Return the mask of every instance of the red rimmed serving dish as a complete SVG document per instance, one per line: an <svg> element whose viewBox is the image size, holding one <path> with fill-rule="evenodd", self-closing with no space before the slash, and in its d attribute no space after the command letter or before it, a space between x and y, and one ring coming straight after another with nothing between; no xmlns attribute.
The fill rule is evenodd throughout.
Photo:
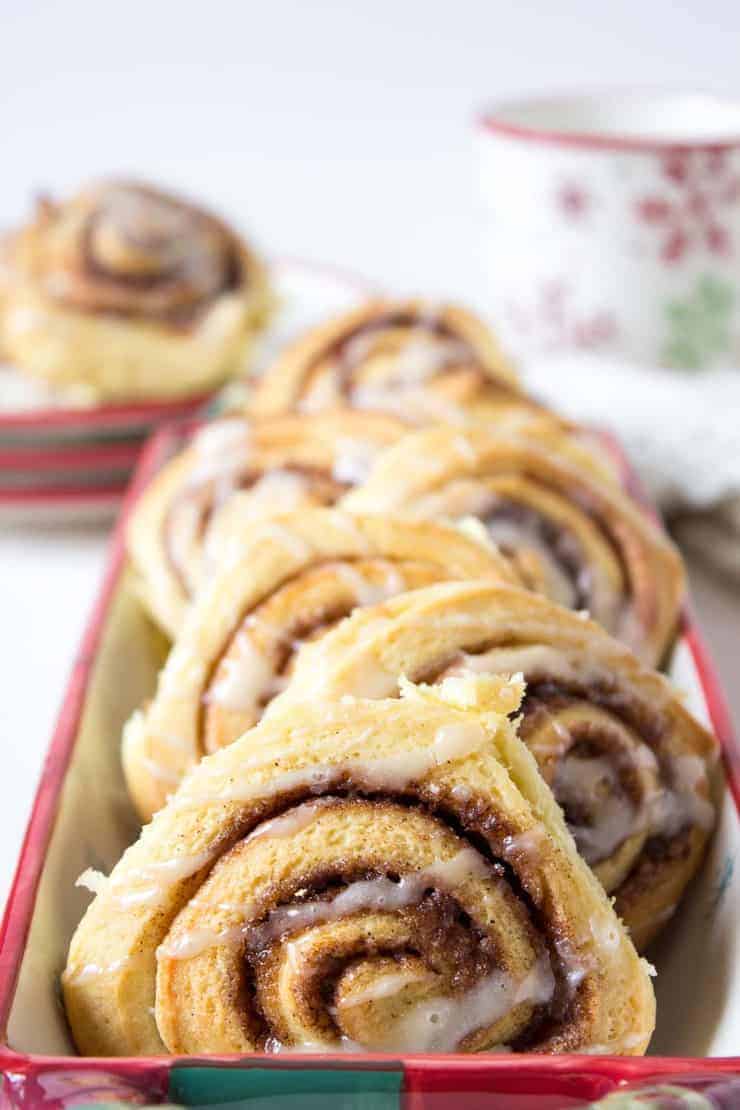
<svg viewBox="0 0 740 1110"><path fill-rule="evenodd" d="M620 1089L670 1083L703 1088L740 1082L740 890L734 864L740 844L740 752L717 677L690 609L685 613L669 671L695 713L711 725L721 741L727 785L709 858L675 918L649 955L657 967L658 1025L649 1056L639 1058L514 1056L251 1055L238 1057L78 1058L74 1054L56 988L70 937L88 897L73 885L80 872L91 866L108 871L137 830L125 793L119 762L120 727L133 709L150 694L167 646L149 623L136 598L124 550L125 522L141 490L182 441L183 430L161 430L148 445L127 496L112 543L107 573L76 661L42 775L0 935L0 1060L4 1074L3 1105L15 1109L178 1101L188 1105L277 1106L349 1106L441 1110L464 1103L465 1109L558 1110L587 1104ZM722 1106L740 1106L740 1086L724 1098Z"/></svg>

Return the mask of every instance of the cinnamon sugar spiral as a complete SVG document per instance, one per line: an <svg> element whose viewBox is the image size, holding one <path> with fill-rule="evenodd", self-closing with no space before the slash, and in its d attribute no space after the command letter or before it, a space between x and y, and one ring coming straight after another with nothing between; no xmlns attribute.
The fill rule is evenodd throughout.
<svg viewBox="0 0 740 1110"><path fill-rule="evenodd" d="M684 577L681 560L672 543L615 484L581 465L576 458L553 445L523 434L495 434L480 428L457 429L441 427L414 432L379 456L365 483L342 500L348 510L364 512L396 512L426 518L458 518L471 514L481 519L491 540L513 560L526 585L571 609L584 610L648 662L656 665L663 657L674 634L683 597Z"/></svg>
<svg viewBox="0 0 740 1110"><path fill-rule="evenodd" d="M452 583L415 591L360 612L303 653L280 703L303 700L310 688L314 696L336 698L349 694L388 696L398 690L399 676L436 683L452 676L521 674L526 685L518 731L561 807L580 851L611 896L639 949L645 947L676 910L688 882L699 868L715 821L713 784L717 751L715 739L689 714L667 680L641 666L633 655L592 623L525 591L480 583Z"/></svg>
<svg viewBox="0 0 740 1110"><path fill-rule="evenodd" d="M104 399L181 395L217 384L236 368L246 354L251 336L264 319L269 300L263 266L230 227L200 208L157 189L139 183L113 180L92 186L65 203L40 201L35 221L14 238L11 254L11 275L4 319L7 347L19 364L59 385L84 386Z"/></svg>
<svg viewBox="0 0 740 1110"><path fill-rule="evenodd" d="M521 393L515 375L486 326L470 312L458 306L446 304L434 305L420 300L396 301L373 300L306 333L285 351L256 383L249 410L259 416L291 411L315 412L341 405L390 412L407 422L451 421L457 423L471 413L477 403L488 404L493 414L498 406L518 412L528 404Z"/></svg>
<svg viewBox="0 0 740 1110"><path fill-rule="evenodd" d="M328 412L309 417L289 416L253 422L242 418L220 419L205 426L157 475L136 506L128 529L127 542L144 602L162 628L172 637L176 636L192 596L230 548L230 534L264 518L302 508L332 504L366 476L377 452L401 436L404 427L394 418L374 413Z"/></svg>
<svg viewBox="0 0 740 1110"><path fill-rule="evenodd" d="M356 516L329 509L306 509L232 530L229 550L222 552L219 568L193 605L158 682L157 693L145 709L134 714L125 731L123 758L128 788L142 819L147 821L173 791L183 776L202 756L233 742L258 721L273 697L288 685L295 660L303 645L316 640L357 607L376 603L405 591L449 579L484 578L515 583L517 578L505 558L455 528L432 523Z"/></svg>
<svg viewBox="0 0 740 1110"><path fill-rule="evenodd" d="M292 705L199 765L125 855L101 888L74 936L63 981L67 1014L80 1051L98 1054L311 1051L477 1051L498 1046L517 1051L577 1051L596 1043L616 1052L642 1053L654 1026L654 999L646 973L597 882L577 856L552 798L505 716L516 709L520 689L503 681L449 682L433 694L408 687L400 701Z"/></svg>

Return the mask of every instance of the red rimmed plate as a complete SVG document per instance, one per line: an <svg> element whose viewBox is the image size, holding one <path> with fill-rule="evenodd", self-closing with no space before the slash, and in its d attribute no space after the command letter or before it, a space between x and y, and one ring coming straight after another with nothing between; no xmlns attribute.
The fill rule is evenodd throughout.
<svg viewBox="0 0 740 1110"><path fill-rule="evenodd" d="M41 448L66 447L73 441L88 444L125 439L141 439L162 423L197 414L214 399L213 392L177 401L74 407L51 400L51 393L23 379L16 370L6 368L5 380L0 366L0 448ZM258 362L263 363L298 333L324 317L347 309L375 291L372 283L332 265L285 258L276 260L270 268L278 305L274 319L260 343Z"/></svg>
<svg viewBox="0 0 740 1110"><path fill-rule="evenodd" d="M146 437L164 422L195 417L218 407L219 395L203 395L183 401L103 406L90 408L36 407L22 411L9 411L3 400L3 376L0 368L0 522L35 522L78 521L110 517L117 507ZM334 313L344 311L375 291L366 280L329 265L286 259L273 262L272 273L278 304L272 324L260 342L258 364L264 365L282 346L306 328ZM244 389L237 383L227 388L235 399Z"/></svg>

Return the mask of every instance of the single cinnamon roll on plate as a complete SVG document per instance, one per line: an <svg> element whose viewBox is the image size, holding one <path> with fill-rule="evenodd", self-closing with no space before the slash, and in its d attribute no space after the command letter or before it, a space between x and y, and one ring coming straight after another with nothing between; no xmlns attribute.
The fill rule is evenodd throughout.
<svg viewBox="0 0 740 1110"><path fill-rule="evenodd" d="M273 707L287 711L287 702L300 703L306 696L333 700L345 695L390 696L399 691L399 676L434 683L456 674L522 675L525 685L519 732L562 808L579 849L611 896L637 947L644 948L676 910L686 886L700 865L713 825L717 742L684 707L680 697L663 676L649 670L593 622L526 591L489 583L449 583L410 592L382 605L360 610L300 655L290 685Z"/></svg>
<svg viewBox="0 0 740 1110"><path fill-rule="evenodd" d="M455 528L430 522L355 516L330 509L307 509L233 531L231 551L196 598L159 679L153 702L132 717L124 733L123 760L128 788L140 817L145 821L161 807L185 774L202 756L231 743L259 720L266 705L288 682L296 652L304 642L314 640L358 606L373 604L408 590L444 580L488 577L501 582L518 581L504 557Z"/></svg>
<svg viewBox="0 0 740 1110"><path fill-rule="evenodd" d="M366 481L343 500L345 508L360 512L393 512L428 518L457 518L473 514L483 522L491 539L514 561L526 584L569 608L588 611L606 629L630 645L640 657L654 666L664 657L674 634L685 590L681 558L668 538L615 483L586 467L566 451L526 436L494 434L479 428L434 427L409 434L378 457Z"/></svg>
<svg viewBox="0 0 740 1110"><path fill-rule="evenodd" d="M252 341L267 319L270 299L264 265L231 228L205 211L160 190L134 182L112 180L93 185L66 202L41 201L34 220L11 239L7 255L7 274L0 332L7 356L28 372L56 386L72 387L92 401L175 399L213 390L235 372L244 370Z"/></svg>
<svg viewBox="0 0 740 1110"><path fill-rule="evenodd" d="M521 696L521 684L480 678L449 680L434 691L407 686L398 700L293 703L195 767L178 791L129 848L109 877L84 876L98 892L72 939L62 985L67 1015L79 1052L94 1055L237 1053L256 1051L478 1051L497 1048L555 1053L601 1046L616 1053L641 1054L654 1027L654 996L647 973L597 881L579 857L552 796L509 720Z"/></svg>
<svg viewBox="0 0 740 1110"><path fill-rule="evenodd" d="M514 374L491 332L476 316L460 306L447 304L433 305L422 300L394 301L376 299L312 329L287 349L255 384L249 410L259 416L293 411L314 412L339 405L390 412L409 422L458 422L467 415L468 407L478 399L492 406L527 403Z"/></svg>
<svg viewBox="0 0 740 1110"><path fill-rule="evenodd" d="M127 546L137 577L140 596L157 623L172 639L178 633L186 607L208 570L214 567L229 544L229 532L266 517L304 507L332 504L365 476L376 453L402 435L405 427L394 418L378 414L345 411L250 422L242 418L217 420L203 427L190 443L164 467L137 503L128 528Z"/></svg>

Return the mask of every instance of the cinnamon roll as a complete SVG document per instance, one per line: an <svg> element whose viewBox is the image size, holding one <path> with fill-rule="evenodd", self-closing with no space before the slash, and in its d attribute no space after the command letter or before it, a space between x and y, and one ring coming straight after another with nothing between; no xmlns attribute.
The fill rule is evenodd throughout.
<svg viewBox="0 0 740 1110"><path fill-rule="evenodd" d="M366 475L376 452L394 441L405 429L393 417L355 412L336 412L307 417L289 416L251 423L243 419L223 419L207 424L177 456L167 463L144 493L132 515L126 539L142 602L163 630L174 639L190 599L210 568L217 564L232 528L246 526L259 519L303 507L332 504Z"/></svg>
<svg viewBox="0 0 740 1110"><path fill-rule="evenodd" d="M236 530L216 572L194 602L162 674L152 703L132 717L124 733L123 760L129 792L144 821L162 806L188 769L204 755L232 742L258 721L271 698L286 685L300 644L317 638L357 606L372 604L407 590L454 578L485 578L508 582L516 581L509 564L493 550L453 528L431 523L356 516L330 509L309 509Z"/></svg>
<svg viewBox="0 0 740 1110"><path fill-rule="evenodd" d="M595 1043L629 1055L644 1052L654 1026L654 997L647 973L598 883L576 852L556 803L506 716L515 711L522 687L515 682L453 679L428 692L409 685L398 700L292 704L197 766L107 877L86 875L98 892L73 937L62 982L67 1015L79 1051L96 1055L239 1053L254 1051L479 1051L497 1047L526 1052L580 1051Z"/></svg>
<svg viewBox="0 0 740 1110"><path fill-rule="evenodd" d="M257 416L293 411L314 412L339 405L390 412L409 422L458 422L477 401L491 408L525 402L517 380L489 329L469 311L454 305L431 305L419 300L403 301L373 300L312 330L287 349L256 384L249 409Z"/></svg>
<svg viewBox="0 0 740 1110"><path fill-rule="evenodd" d="M412 592L379 606L359 611L300 656L290 686L275 705L281 709L308 696L332 700L347 694L386 697L398 692L399 675L430 683L463 674L522 675L526 686L518 734L536 758L541 772L562 808L580 851L603 884L638 948L644 948L674 912L687 884L698 869L713 827L717 745L713 737L694 719L665 678L649 670L594 623L525 591L484 583L449 583Z"/></svg>
<svg viewBox="0 0 740 1110"><path fill-rule="evenodd" d="M35 219L12 239L1 331L6 352L21 367L56 386L77 388L86 398L97 401L182 397L213 389L235 372L243 370L252 340L265 321L270 303L265 269L257 257L227 225L197 207L152 187L129 181L106 181L86 189L67 202L40 201Z"/></svg>
<svg viewBox="0 0 740 1110"><path fill-rule="evenodd" d="M491 539L514 560L526 584L571 609L586 610L610 632L627 643L642 659L654 665L663 658L673 637L684 592L684 575L681 560L673 545L626 494L563 451L523 436L496 435L479 428L461 429L438 427L414 432L379 456L365 483L343 500L344 507L357 512L398 512L426 518L474 515L483 521Z"/></svg>

